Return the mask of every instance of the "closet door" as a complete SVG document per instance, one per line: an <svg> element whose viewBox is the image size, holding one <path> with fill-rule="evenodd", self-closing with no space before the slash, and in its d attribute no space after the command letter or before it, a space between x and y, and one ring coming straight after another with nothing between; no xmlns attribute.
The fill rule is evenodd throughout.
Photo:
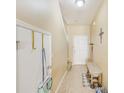
<svg viewBox="0 0 124 93"><path fill-rule="evenodd" d="M39 84L43 83L42 79L43 81L43 68L42 55L42 33L36 32L34 32L34 48L36 49L32 49L32 58L34 65L34 71L32 72L35 72L36 77L34 77L35 85L34 87L37 89L39 86Z"/></svg>
<svg viewBox="0 0 124 93"><path fill-rule="evenodd" d="M52 52L51 47L52 49L51 41L52 37L51 39L51 35L44 35L44 45L46 57L45 70L45 78L51 77L51 64L52 66L51 61L52 63L51 54Z"/></svg>
<svg viewBox="0 0 124 93"><path fill-rule="evenodd" d="M33 49L32 46L32 32L33 31L29 30L19 27L17 27L17 41L16 39L17 43L17 93L37 93L37 89L40 81L41 83L42 79L42 55L41 46L42 42L41 33L34 33L34 43L35 41L34 45L36 49Z"/></svg>
<svg viewBox="0 0 124 93"><path fill-rule="evenodd" d="M31 71L31 67L32 68L30 64L32 62L31 58L28 57L31 57L32 43L32 36L31 38L32 34L31 31L20 27L17 27L17 39L16 39L18 43L17 56L17 93L31 93L31 90L29 89L30 87L32 82L30 81L32 80L31 73L32 75Z"/></svg>

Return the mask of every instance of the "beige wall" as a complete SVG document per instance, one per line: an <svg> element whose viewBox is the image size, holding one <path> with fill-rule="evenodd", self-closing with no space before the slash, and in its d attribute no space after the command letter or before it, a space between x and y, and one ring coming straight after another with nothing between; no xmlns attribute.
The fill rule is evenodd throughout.
<svg viewBox="0 0 124 93"><path fill-rule="evenodd" d="M52 50L53 54L52 58L52 71L53 81L53 85L52 89L53 93L55 93L55 91L60 80L66 70L67 54L67 42L64 31L64 27L63 22L61 16L60 10L59 9L58 0L41 0L37 2L36 0L17 0L17 18L26 22L32 25L43 29L52 33Z"/></svg>
<svg viewBox="0 0 124 93"><path fill-rule="evenodd" d="M69 38L69 59L72 63L73 59L73 37L76 35L83 36L84 35L88 36L89 40L90 43L90 26L86 25L67 25L66 27Z"/></svg>
<svg viewBox="0 0 124 93"><path fill-rule="evenodd" d="M103 4L98 12L98 14L96 16L94 22L95 20L95 25L92 25L91 30L91 39L94 44L95 44L94 47L94 58L93 56L94 62L95 62L100 66L103 72L103 83L107 88L108 86L108 23L107 19L108 21L107 17L108 19L107 15L108 17L107 8L107 0L104 0ZM100 28L102 28L104 33L103 38L103 42L104 43L100 44L100 39L99 34Z"/></svg>

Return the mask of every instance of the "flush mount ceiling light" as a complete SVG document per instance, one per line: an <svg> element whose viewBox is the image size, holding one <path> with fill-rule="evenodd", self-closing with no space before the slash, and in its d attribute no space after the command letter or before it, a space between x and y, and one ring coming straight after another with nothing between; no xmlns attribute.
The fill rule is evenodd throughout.
<svg viewBox="0 0 124 93"><path fill-rule="evenodd" d="M79 7L80 7L84 6L85 2L85 0L74 0L75 4Z"/></svg>

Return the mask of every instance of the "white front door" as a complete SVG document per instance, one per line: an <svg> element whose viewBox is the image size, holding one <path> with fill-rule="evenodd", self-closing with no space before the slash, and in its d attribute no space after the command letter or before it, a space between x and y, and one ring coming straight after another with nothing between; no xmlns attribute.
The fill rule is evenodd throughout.
<svg viewBox="0 0 124 93"><path fill-rule="evenodd" d="M74 36L73 41L73 65L82 64L86 64L86 60L88 56L88 37L86 36Z"/></svg>

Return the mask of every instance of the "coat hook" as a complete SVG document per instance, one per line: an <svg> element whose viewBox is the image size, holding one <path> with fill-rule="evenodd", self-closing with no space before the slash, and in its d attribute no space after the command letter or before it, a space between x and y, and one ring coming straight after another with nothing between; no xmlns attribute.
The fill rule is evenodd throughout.
<svg viewBox="0 0 124 93"><path fill-rule="evenodd" d="M32 30L32 49L36 49L34 46L35 42L34 41L34 32Z"/></svg>

